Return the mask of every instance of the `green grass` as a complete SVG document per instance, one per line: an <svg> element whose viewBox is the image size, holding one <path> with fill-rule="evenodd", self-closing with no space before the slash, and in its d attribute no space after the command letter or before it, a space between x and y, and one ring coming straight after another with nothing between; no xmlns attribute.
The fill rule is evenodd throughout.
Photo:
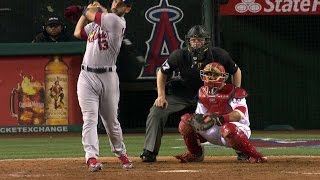
<svg viewBox="0 0 320 180"><path fill-rule="evenodd" d="M67 136L62 137L58 136L47 137L39 136L39 138L26 136L17 138L11 137L8 138L4 137L0 137L0 159L14 159L37 158L47 158L70 157L83 157L84 155L81 142L81 134L77 135ZM159 155L164 156L169 156L178 154L187 151L179 134L166 134L162 139L162 146ZM319 148L311 147L299 147L297 148L279 148L275 149L263 148L259 148L260 151L266 155L311 155L320 156ZM144 135L140 134L138 135L124 134L124 139L128 152L132 156L139 156L143 147ZM264 138L287 139L320 139L320 135L290 134L279 134L273 133L271 134L253 134L252 138ZM224 156L235 155L234 151L229 148L216 148L212 146L206 146L206 156ZM114 156L111 152L108 140L106 135L100 133L100 156Z"/></svg>

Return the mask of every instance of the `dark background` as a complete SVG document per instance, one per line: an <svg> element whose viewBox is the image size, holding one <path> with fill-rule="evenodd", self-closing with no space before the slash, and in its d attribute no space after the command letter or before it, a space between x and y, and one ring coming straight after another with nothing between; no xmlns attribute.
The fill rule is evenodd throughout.
<svg viewBox="0 0 320 180"><path fill-rule="evenodd" d="M249 94L248 103L250 106L250 118L252 120L252 127L261 129L273 125L290 125L294 128L299 129L320 129L320 106L319 104L320 96L318 92L319 87L320 49L320 15L294 15L292 16L225 16L221 17L221 36L222 42L221 46L229 50L231 56L235 59L242 70L243 77L242 86L248 90Z"/></svg>
<svg viewBox="0 0 320 180"><path fill-rule="evenodd" d="M320 65L320 19L319 15L297 15L283 16L219 16L219 24L220 46L227 50L241 69L243 77L242 86L249 92L248 102L252 129L264 129L274 125L287 125L296 129L320 129L319 85L319 77L318 73ZM70 5L86 5L88 1L76 0L0 0L0 43L29 43L37 33L41 31L41 27L48 14L53 13L63 16L63 9ZM122 83L120 109L120 121L124 129L128 130L137 129L144 129L146 117L150 107L156 97L155 80L135 80L135 82ZM146 10L159 4L159 0L152 0L146 1L136 0L130 15L126 16L127 22L127 35L135 45L136 50L144 56L146 52L146 42L150 36L152 25L144 17ZM190 27L196 24L202 24L206 18L203 14L205 0L198 1L194 0L169 0L169 4L179 7L184 13L183 19L176 24L179 35L182 39ZM167 124L168 128L176 128L181 112L171 116ZM67 31L71 35L74 29L74 24L66 21ZM104 6L106 1L101 1Z"/></svg>

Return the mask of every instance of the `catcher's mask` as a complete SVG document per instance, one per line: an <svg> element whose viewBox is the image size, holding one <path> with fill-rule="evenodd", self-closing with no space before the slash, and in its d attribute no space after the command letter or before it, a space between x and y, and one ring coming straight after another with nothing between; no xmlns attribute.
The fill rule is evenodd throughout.
<svg viewBox="0 0 320 180"><path fill-rule="evenodd" d="M187 44L187 47L191 55L195 65L196 64L197 64L205 59L205 53L208 51L210 42L210 36L203 26L199 25L195 25L190 29L185 37L185 40Z"/></svg>
<svg viewBox="0 0 320 180"><path fill-rule="evenodd" d="M204 82L204 86L207 87L208 91L208 95L214 95L218 89L219 90L224 85L226 80L228 79L229 73L226 73L224 67L220 64L216 62L211 63L207 64L203 70L200 70L200 76L203 82Z"/></svg>

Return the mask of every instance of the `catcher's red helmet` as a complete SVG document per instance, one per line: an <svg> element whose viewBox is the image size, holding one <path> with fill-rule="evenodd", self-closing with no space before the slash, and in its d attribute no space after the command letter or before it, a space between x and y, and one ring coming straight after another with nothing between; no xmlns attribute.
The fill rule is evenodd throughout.
<svg viewBox="0 0 320 180"><path fill-rule="evenodd" d="M204 82L204 86L208 87L210 90L208 91L214 94L217 90L223 86L229 75L230 74L225 72L225 69L220 63L214 62L207 64L203 70L200 70L200 76L203 82Z"/></svg>

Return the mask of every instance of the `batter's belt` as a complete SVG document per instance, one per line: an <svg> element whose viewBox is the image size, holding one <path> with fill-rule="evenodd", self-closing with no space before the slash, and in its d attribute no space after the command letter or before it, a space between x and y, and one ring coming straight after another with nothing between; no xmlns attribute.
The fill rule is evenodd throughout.
<svg viewBox="0 0 320 180"><path fill-rule="evenodd" d="M116 67L114 66L97 67L92 67L85 65L81 65L81 69L89 72L100 73L110 72L114 72L116 71Z"/></svg>

